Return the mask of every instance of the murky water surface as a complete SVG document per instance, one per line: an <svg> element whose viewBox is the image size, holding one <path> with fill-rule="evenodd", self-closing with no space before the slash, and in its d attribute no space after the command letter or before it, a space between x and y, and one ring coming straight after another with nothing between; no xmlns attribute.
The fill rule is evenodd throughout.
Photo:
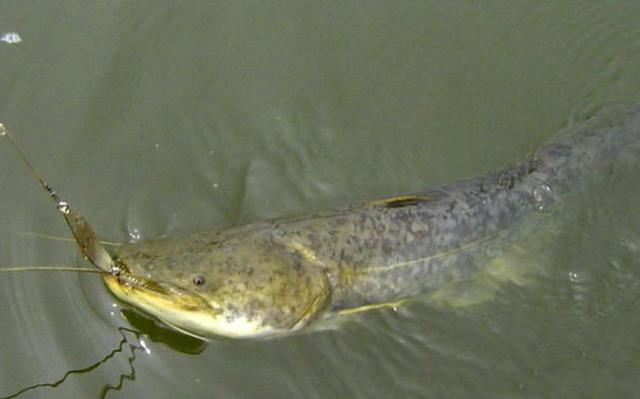
<svg viewBox="0 0 640 399"><path fill-rule="evenodd" d="M640 102L640 5L637 1L457 2L252 2L78 1L48 2L3 1L0 5L0 120L8 125L46 178L109 239L122 242L227 227L273 216L324 209L362 199L412 191L485 172L532 153L539 144L609 104ZM613 163L608 173L546 216L555 221L522 244L522 265L543 266L527 285L505 284L490 301L462 308L441 308L422 303L360 315L337 329L265 341L215 340L208 344L172 332L115 301L96 276L59 273L0 273L0 397L50 398L57 397L161 398L404 397L441 398L630 398L640 392L640 204L640 158ZM0 266L82 264L72 244L38 237L34 233L67 236L64 223L5 143L0 148Z"/></svg>

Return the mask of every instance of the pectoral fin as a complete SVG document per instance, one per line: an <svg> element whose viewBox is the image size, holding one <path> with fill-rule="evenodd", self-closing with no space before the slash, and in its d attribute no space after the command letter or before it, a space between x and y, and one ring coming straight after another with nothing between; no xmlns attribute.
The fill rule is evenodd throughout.
<svg viewBox="0 0 640 399"><path fill-rule="evenodd" d="M337 315L344 316L351 315L368 311L370 310L386 308L391 308L395 309L403 305L407 302L407 299L402 299L393 302L381 303L369 304L354 308L340 310Z"/></svg>

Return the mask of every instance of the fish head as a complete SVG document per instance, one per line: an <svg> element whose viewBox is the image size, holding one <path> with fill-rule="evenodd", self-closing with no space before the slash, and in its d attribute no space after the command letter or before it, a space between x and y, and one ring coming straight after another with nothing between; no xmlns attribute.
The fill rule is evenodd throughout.
<svg viewBox="0 0 640 399"><path fill-rule="evenodd" d="M153 241L122 246L114 258L123 271L120 276L104 275L105 283L115 296L157 318L166 324L188 334L203 337L218 335L239 338L265 337L297 330L316 318L328 305L331 293L329 281L324 271L297 251L258 234L245 234L221 240L202 233L181 239Z"/></svg>

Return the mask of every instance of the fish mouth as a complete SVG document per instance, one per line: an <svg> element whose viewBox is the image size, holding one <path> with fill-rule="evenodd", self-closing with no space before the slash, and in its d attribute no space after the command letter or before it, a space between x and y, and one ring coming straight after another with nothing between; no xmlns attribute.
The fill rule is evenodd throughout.
<svg viewBox="0 0 640 399"><path fill-rule="evenodd" d="M264 325L258 320L250 320L240 317L230 321L223 310L199 295L169 284L163 284L142 277L127 275L116 276L107 274L102 276L109 290L119 299L135 307L156 318L168 326L182 333L204 340L213 335L235 338L253 338L266 336L275 333L272 328Z"/></svg>
<svg viewBox="0 0 640 399"><path fill-rule="evenodd" d="M213 308L209 302L204 298L196 293L181 288L174 285L157 282L147 278L126 273L118 275L107 274L103 275L103 280L111 292L117 297L123 301L142 308L155 315L166 312L200 312L215 313Z"/></svg>

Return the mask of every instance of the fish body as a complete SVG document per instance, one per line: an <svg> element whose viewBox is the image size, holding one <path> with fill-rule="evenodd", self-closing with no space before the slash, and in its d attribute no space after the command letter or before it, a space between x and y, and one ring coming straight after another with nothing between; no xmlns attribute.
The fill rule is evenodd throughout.
<svg viewBox="0 0 640 399"><path fill-rule="evenodd" d="M431 292L449 284L465 280L481 271L484 263L478 260L489 255L505 232L528 216L553 204L580 185L597 167L615 159L620 152L640 142L640 109L634 108L615 125L595 127L583 126L544 145L534 154L522 161L488 174L406 195L364 202L326 212L259 222L218 232L204 232L182 237L124 245L117 250L113 259L130 275L144 279L144 284L129 284L112 275L105 275L106 284L116 296L176 328L198 336L221 335L246 338L286 333L306 326L328 315L393 302Z"/></svg>

